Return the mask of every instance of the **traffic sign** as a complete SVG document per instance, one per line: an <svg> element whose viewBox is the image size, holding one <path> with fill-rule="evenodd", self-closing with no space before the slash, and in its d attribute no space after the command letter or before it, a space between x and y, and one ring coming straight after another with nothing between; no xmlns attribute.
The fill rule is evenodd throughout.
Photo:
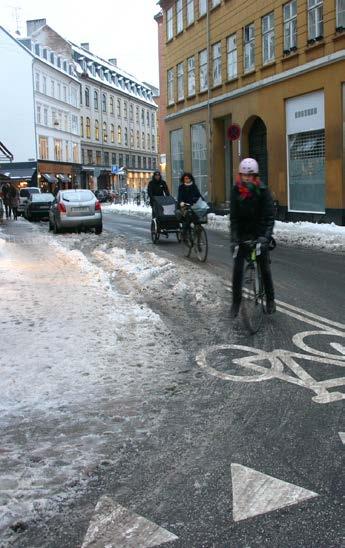
<svg viewBox="0 0 345 548"><path fill-rule="evenodd" d="M235 141L239 139L241 135L241 127L237 124L231 124L228 128L227 132L227 136L230 141Z"/></svg>

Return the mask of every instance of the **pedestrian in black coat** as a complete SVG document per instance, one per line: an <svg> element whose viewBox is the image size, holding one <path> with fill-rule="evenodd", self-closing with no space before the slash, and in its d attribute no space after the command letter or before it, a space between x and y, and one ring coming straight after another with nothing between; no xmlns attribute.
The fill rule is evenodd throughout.
<svg viewBox="0 0 345 548"><path fill-rule="evenodd" d="M171 196L166 182L163 180L160 171L155 171L153 176L148 185L147 191L150 201L151 208L153 205L153 197L158 196Z"/></svg>
<svg viewBox="0 0 345 548"><path fill-rule="evenodd" d="M266 308L268 313L276 312L274 289L269 260L269 243L272 237L274 225L274 209L272 196L267 186L262 183L258 176L259 168L257 163L254 159L248 158L241 162L239 170L239 176L231 192L230 218L232 251L239 245L237 256L234 261L233 278L233 295L232 316L237 317L241 302L243 273L246 249L241 243L247 240L257 240L261 245L261 254L257 258L261 270L266 296Z"/></svg>

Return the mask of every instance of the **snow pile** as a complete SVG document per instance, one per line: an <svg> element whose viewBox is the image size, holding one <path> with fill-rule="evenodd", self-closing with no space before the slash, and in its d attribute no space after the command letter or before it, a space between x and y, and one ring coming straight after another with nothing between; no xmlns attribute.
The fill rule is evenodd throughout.
<svg viewBox="0 0 345 548"><path fill-rule="evenodd" d="M106 205L105 207L102 203L102 210L104 214L111 213L116 213L128 215L135 215L145 217L151 217L152 212L151 207L144 205L139 205L132 203L126 204L111 204L110 206Z"/></svg>
<svg viewBox="0 0 345 548"><path fill-rule="evenodd" d="M334 224L317 224L309 222L302 222L288 223L276 221L274 233L277 242L295 246L323 249L328 251L345 252L345 228Z"/></svg>

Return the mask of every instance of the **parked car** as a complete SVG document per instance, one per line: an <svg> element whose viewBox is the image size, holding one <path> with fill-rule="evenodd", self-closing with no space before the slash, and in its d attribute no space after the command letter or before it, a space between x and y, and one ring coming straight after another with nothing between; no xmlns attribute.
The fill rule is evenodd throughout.
<svg viewBox="0 0 345 548"><path fill-rule="evenodd" d="M31 193L25 206L23 215L27 220L32 221L40 219L48 219L51 206L55 199L53 194L49 193Z"/></svg>
<svg viewBox="0 0 345 548"><path fill-rule="evenodd" d="M49 213L49 230L53 230L55 234L65 229L77 229L79 230L94 229L96 234L101 234L103 226L102 223L102 214L100 201L96 197L90 190L84 189L78 189L74 190L65 190L59 191Z"/></svg>
<svg viewBox="0 0 345 548"><path fill-rule="evenodd" d="M40 194L41 190L37 187L27 187L20 190L19 193L18 215L22 215L24 212L26 203L27 203L29 198L31 194Z"/></svg>

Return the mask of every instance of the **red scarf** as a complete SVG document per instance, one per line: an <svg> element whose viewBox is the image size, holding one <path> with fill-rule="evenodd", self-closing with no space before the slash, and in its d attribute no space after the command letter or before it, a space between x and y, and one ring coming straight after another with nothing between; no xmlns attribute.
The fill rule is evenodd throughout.
<svg viewBox="0 0 345 548"><path fill-rule="evenodd" d="M241 175L239 175L236 180L236 186L240 196L240 200L244 200L248 198L251 198L254 192L258 194L259 192L260 183L260 179L257 177L254 178L252 182L248 182L248 183L243 182L240 176Z"/></svg>

